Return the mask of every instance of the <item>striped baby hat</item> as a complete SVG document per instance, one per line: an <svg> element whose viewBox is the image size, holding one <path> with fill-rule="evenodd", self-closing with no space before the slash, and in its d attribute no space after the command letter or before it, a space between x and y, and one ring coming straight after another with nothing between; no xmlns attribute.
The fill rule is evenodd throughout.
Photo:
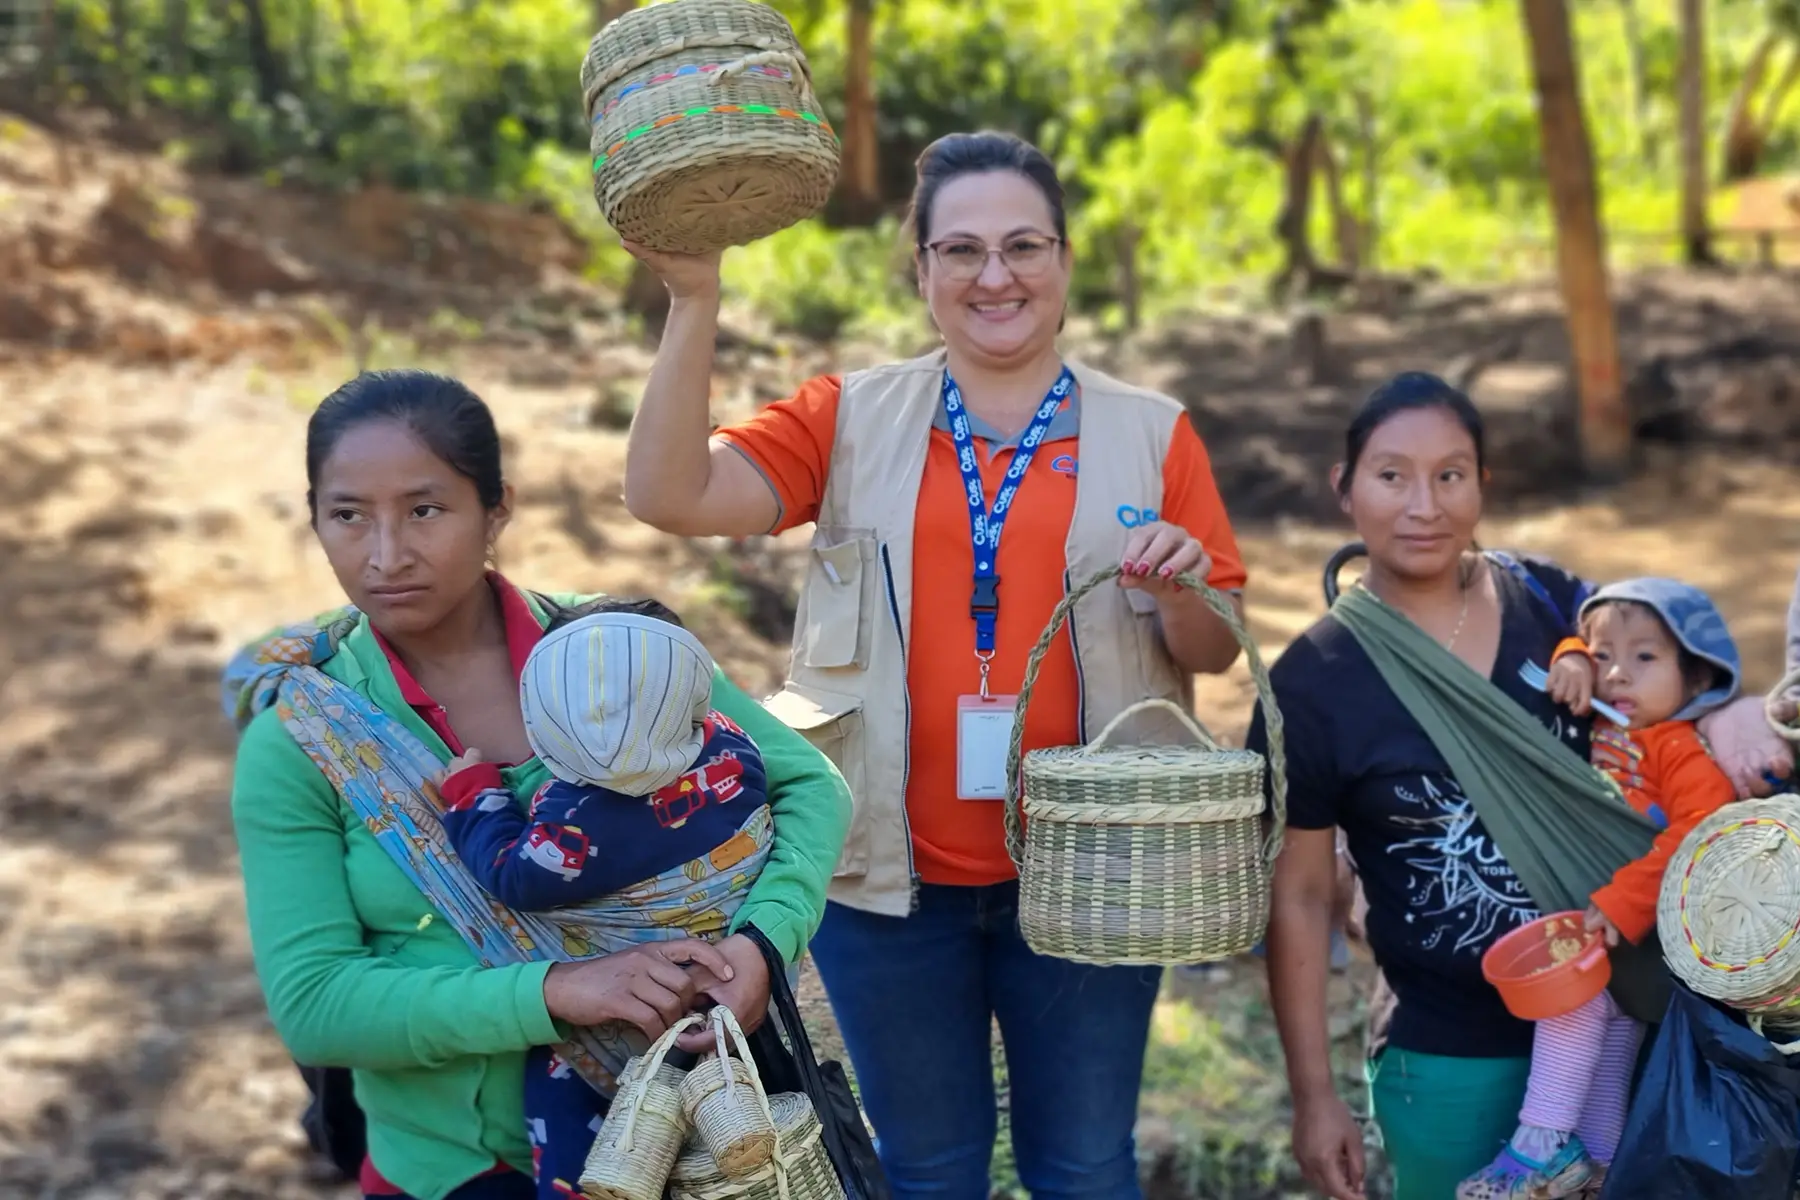
<svg viewBox="0 0 1800 1200"><path fill-rule="evenodd" d="M527 737L535 753L554 776L567 782L601 786L630 795L648 796L690 770L704 744L703 722L710 708L713 660L698 638L680 626L649 616L621 611L590 614L546 634L530 653L521 676L521 705Z"/></svg>

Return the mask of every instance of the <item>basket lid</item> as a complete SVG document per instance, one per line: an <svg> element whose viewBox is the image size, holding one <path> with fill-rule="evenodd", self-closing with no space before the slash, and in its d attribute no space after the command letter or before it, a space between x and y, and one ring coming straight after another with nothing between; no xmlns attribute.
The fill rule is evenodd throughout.
<svg viewBox="0 0 1800 1200"><path fill-rule="evenodd" d="M809 1097L802 1093L777 1093L769 1097L770 1110L776 1127L779 1151L787 1158L823 1133ZM690 1133L670 1174L671 1182L679 1181L691 1185L705 1184L725 1179L712 1154L696 1131ZM756 1174L774 1171L771 1165L761 1169Z"/></svg>
<svg viewBox="0 0 1800 1200"><path fill-rule="evenodd" d="M1710 998L1751 1005L1784 999L1800 982L1800 796L1787 795L1727 805L1698 824L1683 840L1666 869L1659 899L1658 928L1665 956L1675 974L1694 991Z"/></svg>

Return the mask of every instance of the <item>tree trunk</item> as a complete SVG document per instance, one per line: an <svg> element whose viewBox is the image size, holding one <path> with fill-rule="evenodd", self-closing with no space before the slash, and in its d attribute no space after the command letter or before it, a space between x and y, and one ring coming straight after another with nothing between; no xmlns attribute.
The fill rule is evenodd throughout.
<svg viewBox="0 0 1800 1200"><path fill-rule="evenodd" d="M273 107L285 89L284 74L271 44L267 22L261 0L238 0L244 14L245 35L248 47L248 54L257 82L258 98L264 106Z"/></svg>
<svg viewBox="0 0 1800 1200"><path fill-rule="evenodd" d="M620 16L625 12L637 7L637 0L593 0L593 16L596 32Z"/></svg>
<svg viewBox="0 0 1800 1200"><path fill-rule="evenodd" d="M1322 135L1322 122L1317 113L1311 113L1307 117L1298 136L1283 154L1285 179L1284 200L1275 225L1275 232L1285 251L1285 262L1273 284L1278 294L1298 282L1302 291L1310 285L1316 266L1310 243L1310 222L1313 168L1317 158L1317 144Z"/></svg>
<svg viewBox="0 0 1800 1200"><path fill-rule="evenodd" d="M170 72L175 79L180 81L185 99L191 66L191 57L189 49L189 0L164 0L163 9L165 38L170 57Z"/></svg>
<svg viewBox="0 0 1800 1200"><path fill-rule="evenodd" d="M54 111L61 104L60 56L56 20L56 0L42 0L38 16L38 59L36 65L36 84L40 100ZM68 138L58 136L55 140L58 150L59 187L69 187L70 179L65 170Z"/></svg>
<svg viewBox="0 0 1800 1200"><path fill-rule="evenodd" d="M1703 0L1678 0L1681 49L1678 73L1681 192L1681 232L1685 261L1691 266L1710 265L1716 263L1710 240L1706 154L1706 48Z"/></svg>
<svg viewBox="0 0 1800 1200"><path fill-rule="evenodd" d="M1346 202L1339 163L1328 138L1322 134L1315 143L1316 153L1315 167L1323 172L1340 267L1347 273L1354 275L1358 271L1361 258L1357 223Z"/></svg>
<svg viewBox="0 0 1800 1200"><path fill-rule="evenodd" d="M1580 444L1588 474L1605 480L1621 477L1629 467L1632 433L1623 395L1618 346L1611 302L1591 143L1582 107L1580 83L1565 0L1523 0L1522 9L1536 91L1542 154L1555 218L1558 274L1577 379Z"/></svg>
<svg viewBox="0 0 1800 1200"><path fill-rule="evenodd" d="M1794 46L1783 72L1772 89L1756 124L1755 156L1751 164L1750 174L1754 174L1777 121L1795 85L1800 82L1800 46Z"/></svg>
<svg viewBox="0 0 1800 1200"><path fill-rule="evenodd" d="M845 71L845 128L843 132L843 161L842 196L844 217L853 223L867 223L878 215L882 202L879 175L879 150L876 101L872 71L873 0L848 0L846 7L847 31L847 53Z"/></svg>
<svg viewBox="0 0 1800 1200"><path fill-rule="evenodd" d="M1118 232L1118 245L1119 289L1121 306L1126 329L1134 333L1141 327L1141 287L1138 268L1139 264L1138 250L1141 243L1141 230L1129 220Z"/></svg>
<svg viewBox="0 0 1800 1200"><path fill-rule="evenodd" d="M1634 126L1639 152L1646 165L1654 166L1657 149L1650 128L1648 113L1648 94L1642 32L1636 0L1619 0L1627 46Z"/></svg>
<svg viewBox="0 0 1800 1200"><path fill-rule="evenodd" d="M1756 155L1756 133L1753 102L1778 43L1778 33L1770 31L1765 33L1752 52L1728 108L1722 147L1721 182L1729 184L1744 179L1754 170Z"/></svg>
<svg viewBox="0 0 1800 1200"><path fill-rule="evenodd" d="M1355 97L1363 154L1364 215L1359 243L1362 269L1372 271L1378 267L1378 247L1380 235L1379 211L1380 169L1380 148L1377 141L1375 112L1372 99L1367 92L1358 91Z"/></svg>
<svg viewBox="0 0 1800 1200"><path fill-rule="evenodd" d="M130 48L130 14L125 0L109 0L109 21L114 60L114 68L119 74L117 82L117 95L125 112L134 115L138 112L138 84L135 60Z"/></svg>

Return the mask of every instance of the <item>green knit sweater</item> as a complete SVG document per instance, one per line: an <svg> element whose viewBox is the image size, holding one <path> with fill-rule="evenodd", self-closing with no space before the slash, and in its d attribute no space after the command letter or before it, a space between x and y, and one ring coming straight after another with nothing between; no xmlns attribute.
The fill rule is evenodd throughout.
<svg viewBox="0 0 1800 1200"><path fill-rule="evenodd" d="M500 1160L529 1173L530 1158L521 1099L525 1050L558 1040L541 991L548 963L482 969L448 921L428 904L269 711L252 721L240 741L232 798L255 962L275 1027L294 1058L308 1065L350 1067L368 1123L371 1159L386 1179L421 1200L436 1200ZM719 673L712 704L752 736L764 756L776 831L772 856L737 915L734 928L753 922L792 963L802 954L824 913L826 889L847 832L851 812L849 792L830 761ZM447 763L450 750L404 701L385 656L365 620L324 668L328 675L355 688L406 726ZM548 776L536 759L502 773L514 793L530 795Z"/></svg>

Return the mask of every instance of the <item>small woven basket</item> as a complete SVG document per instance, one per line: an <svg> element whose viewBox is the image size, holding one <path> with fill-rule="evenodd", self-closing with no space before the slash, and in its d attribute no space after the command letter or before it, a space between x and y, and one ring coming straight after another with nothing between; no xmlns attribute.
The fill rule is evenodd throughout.
<svg viewBox="0 0 1800 1200"><path fill-rule="evenodd" d="M799 221L821 210L838 180L839 143L813 91L807 62L789 24L778 11L754 0L671 0L624 13L594 36L580 73L590 135L596 201L603 216L622 237L658 251L697 254L754 241Z"/></svg>
<svg viewBox="0 0 1800 1200"><path fill-rule="evenodd" d="M699 1015L689 1015L666 1031L643 1056L632 1058L619 1076L617 1092L586 1160L580 1180L581 1192L591 1200L661 1200L671 1171L681 1151L688 1128L680 1094L685 1072L664 1062L682 1031L705 1023Z"/></svg>
<svg viewBox="0 0 1800 1200"><path fill-rule="evenodd" d="M768 1164L776 1148L776 1123L742 1029L729 1009L722 1005L714 1008L709 1017L717 1048L716 1053L693 1067L681 1085L682 1105L699 1141L706 1147L723 1176L742 1180ZM732 1057L730 1042L734 1040L741 1057Z"/></svg>
<svg viewBox="0 0 1800 1200"><path fill-rule="evenodd" d="M668 1200L845 1200L845 1194L824 1144L822 1127L807 1095L800 1093L781 1093L767 1098L777 1132L777 1152L759 1169L743 1179L726 1176L698 1136L690 1139L668 1179Z"/></svg>
<svg viewBox="0 0 1800 1200"><path fill-rule="evenodd" d="M1729 804L1697 824L1680 843L1666 870L1659 895L1658 931L1664 955L1673 974L1695 992L1750 1014L1765 1027L1788 1033L1800 1032L1800 796L1784 795Z"/></svg>
<svg viewBox="0 0 1800 1200"><path fill-rule="evenodd" d="M1088 746L1041 749L1021 755L1026 710L1040 664L1077 602L1120 572L1109 567L1070 593L1058 606L1028 661L1011 736L1006 822L1008 850L1021 876L1020 917L1024 939L1037 952L1087 964L1172 965L1228 959L1254 948L1268 922L1271 874L1284 831L1286 782L1282 719L1261 657L1225 596L1186 573L1175 580L1200 595L1228 626L1245 651L1265 717L1270 757L1220 747L1186 711L1164 699L1145 700L1121 712ZM1121 723L1152 708L1172 713L1198 746L1110 746ZM1272 823L1264 830L1264 765L1272 776Z"/></svg>

